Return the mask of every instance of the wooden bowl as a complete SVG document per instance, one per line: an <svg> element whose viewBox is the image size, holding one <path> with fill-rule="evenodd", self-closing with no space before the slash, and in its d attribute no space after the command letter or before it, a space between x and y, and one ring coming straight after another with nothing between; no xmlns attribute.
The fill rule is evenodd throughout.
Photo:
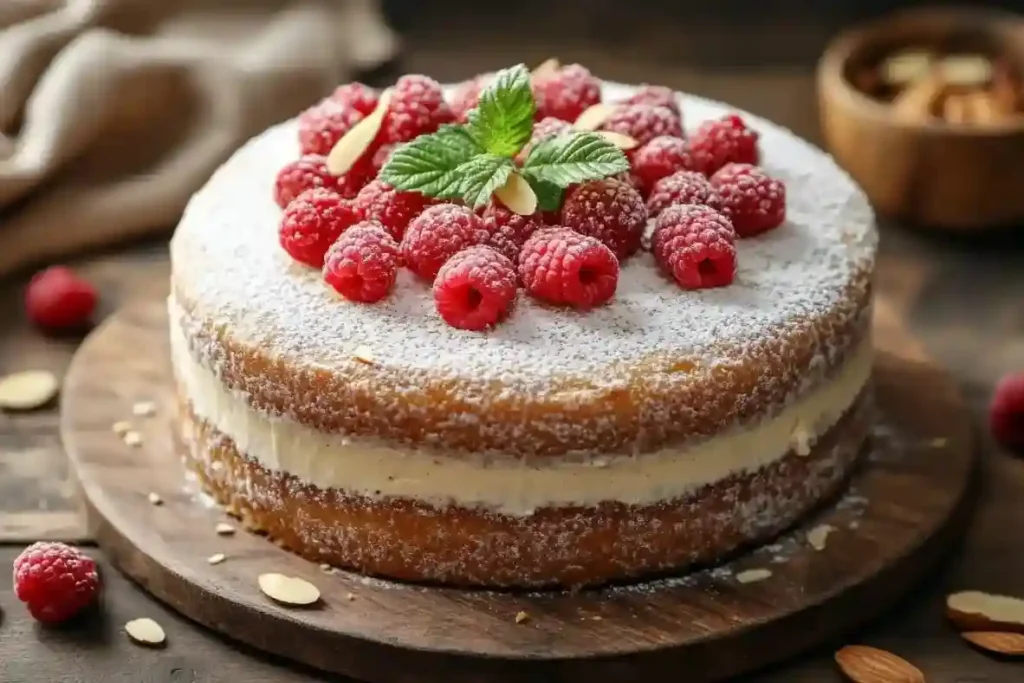
<svg viewBox="0 0 1024 683"><path fill-rule="evenodd" d="M949 123L937 118L909 121L896 116L891 106L854 87L853 76L895 50L916 47L981 51L1003 55L1020 73L1024 73L1024 18L1014 14L965 8L942 10L920 10L897 13L841 34L827 49L818 66L818 94L824 140L837 160L863 188L879 214L920 225L963 231L1024 223L1024 117L986 126Z"/></svg>

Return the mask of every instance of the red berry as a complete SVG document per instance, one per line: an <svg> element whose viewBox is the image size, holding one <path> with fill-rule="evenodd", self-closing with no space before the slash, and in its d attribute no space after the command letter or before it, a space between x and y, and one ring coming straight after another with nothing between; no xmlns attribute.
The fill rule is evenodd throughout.
<svg viewBox="0 0 1024 683"><path fill-rule="evenodd" d="M455 254L471 246L486 243L488 235L480 218L468 207L452 204L437 204L426 209L417 217L410 222L401 242L402 255L409 269L426 280L433 281L442 265Z"/></svg>
<svg viewBox="0 0 1024 683"><path fill-rule="evenodd" d="M433 284L433 295L437 311L444 320L453 327L466 330L481 330L491 327L504 318L512 308L516 297L517 283L516 269L511 260L490 247L480 245L469 247L449 258L441 268Z"/></svg>
<svg viewBox="0 0 1024 683"><path fill-rule="evenodd" d="M353 202L365 219L379 221L395 240L401 240L409 223L427 207L435 201L417 192L399 191L377 179L364 186Z"/></svg>
<svg viewBox="0 0 1024 683"><path fill-rule="evenodd" d="M29 612L37 621L47 624L54 624L66 621L94 603L99 595L101 585L96 563L78 549L62 543L38 542L24 549L13 562L13 578L16 597L27 605Z"/></svg>
<svg viewBox="0 0 1024 683"><path fill-rule="evenodd" d="M1017 372L1003 377L996 385L989 409L989 425L993 436L1000 444L1014 451L1024 451L1024 373Z"/></svg>
<svg viewBox="0 0 1024 683"><path fill-rule="evenodd" d="M600 130L616 132L630 137L637 141L639 145L643 145L660 136L684 137L680 119L671 109L661 106L641 104L617 106L600 126Z"/></svg>
<svg viewBox="0 0 1024 683"><path fill-rule="evenodd" d="M310 154L288 163L279 171L275 181L274 192L275 202L284 209L289 203L304 191L316 188L325 188L336 192L344 197L353 197L367 180L366 176L356 168L339 177L330 173L326 167L326 157Z"/></svg>
<svg viewBox="0 0 1024 683"><path fill-rule="evenodd" d="M659 266L685 289L699 289L725 286L732 283L736 269L735 231L727 218L711 207L695 205L674 205L669 207L658 216L651 239L651 250Z"/></svg>
<svg viewBox="0 0 1024 683"><path fill-rule="evenodd" d="M709 176L728 163L740 163L757 164L759 159L758 142L759 134L755 131L748 128L743 120L737 115L728 115L718 119L704 122L689 138L690 150L699 171Z"/></svg>
<svg viewBox="0 0 1024 683"><path fill-rule="evenodd" d="M454 116L444 97L442 88L438 82L428 77L420 75L408 75L400 77L394 87L388 107L378 138L379 143L407 142L421 135L435 132L442 124L453 122Z"/></svg>
<svg viewBox="0 0 1024 683"><path fill-rule="evenodd" d="M694 171L698 170L690 152L688 144L683 138L667 136L658 136L637 149L632 156L632 171L638 182L642 193L649 194L656 182L679 171Z"/></svg>
<svg viewBox="0 0 1024 683"><path fill-rule="evenodd" d="M522 164L528 156L531 148L539 142L555 137L570 134L574 131L572 124L566 121L552 117L548 117L538 121L534 124L529 142L525 145L516 158L517 163Z"/></svg>
<svg viewBox="0 0 1024 683"><path fill-rule="evenodd" d="M723 213L730 219L739 237L750 237L778 227L784 222L786 214L786 198L785 187L782 182L767 175L760 168L747 164L727 164L713 175L710 182L717 192Z"/></svg>
<svg viewBox="0 0 1024 683"><path fill-rule="evenodd" d="M298 195L285 209L280 223L279 236L281 245L293 259L317 268L322 268L326 251L344 231L362 219L351 200L346 200L335 192L322 188L315 188Z"/></svg>
<svg viewBox="0 0 1024 683"><path fill-rule="evenodd" d="M513 212L500 203L492 202L486 206L482 214L483 225L488 234L484 244L491 247L515 263L522 247L526 240L537 230L544 227L544 220L540 213L535 213L529 216L523 216Z"/></svg>
<svg viewBox="0 0 1024 683"><path fill-rule="evenodd" d="M620 260L628 257L639 249L648 216L643 200L638 191L630 185L619 180L607 178L599 180L590 181L577 186L568 193L561 211L561 225L599 240L611 249Z"/></svg>
<svg viewBox="0 0 1024 683"><path fill-rule="evenodd" d="M364 221L347 229L328 250L324 261L323 278L333 288L348 300L366 303L373 303L386 297L394 284L401 259L398 244L377 221Z"/></svg>
<svg viewBox="0 0 1024 683"><path fill-rule="evenodd" d="M370 114L377 107L379 96L377 91L359 82L354 82L338 86L329 99L345 107L353 109L364 115Z"/></svg>
<svg viewBox="0 0 1024 683"><path fill-rule="evenodd" d="M86 325L96 308L98 297L97 291L90 283L80 278L69 268L62 266L52 266L34 275L28 284L25 295L25 307L28 318L37 326L48 330L73 329L80 328Z"/></svg>
<svg viewBox="0 0 1024 683"><path fill-rule="evenodd" d="M519 275L527 292L539 300L581 308L590 308L607 302L615 293L619 275L619 263L611 249L595 238L583 235L563 227L552 227L538 230L524 244L519 261Z"/></svg>
<svg viewBox="0 0 1024 683"><path fill-rule="evenodd" d="M576 64L570 64L533 80L533 91L537 107L537 120L552 117L573 123L586 109L600 102L601 98L600 82L583 66Z"/></svg>
<svg viewBox="0 0 1024 683"><path fill-rule="evenodd" d="M376 177L388 160L392 152L397 148L401 146L401 143L392 143L378 147L371 158L370 166L373 177Z"/></svg>
<svg viewBox="0 0 1024 683"><path fill-rule="evenodd" d="M463 123L467 121L468 112L478 107L480 94L487 84L489 76L480 75L459 84L453 91L450 106L455 121Z"/></svg>
<svg viewBox="0 0 1024 683"><path fill-rule="evenodd" d="M634 94L622 101L622 104L640 104L662 106L669 108L682 122L682 114L677 95L671 88L656 85L642 84L635 90Z"/></svg>
<svg viewBox="0 0 1024 683"><path fill-rule="evenodd" d="M693 171L679 171L656 182L653 186L647 201L647 208L650 216L656 217L669 206L677 204L689 204L706 205L716 209L720 208L720 202L715 189L704 175Z"/></svg>
<svg viewBox="0 0 1024 683"><path fill-rule="evenodd" d="M326 156L340 139L365 116L357 110L328 98L302 112L298 118L300 150L302 154L314 154Z"/></svg>

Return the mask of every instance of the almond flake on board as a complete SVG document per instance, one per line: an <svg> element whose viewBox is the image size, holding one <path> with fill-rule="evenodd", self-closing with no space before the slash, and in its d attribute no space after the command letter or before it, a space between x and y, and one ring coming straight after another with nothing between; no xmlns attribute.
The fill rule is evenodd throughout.
<svg viewBox="0 0 1024 683"><path fill-rule="evenodd" d="M965 632L961 634L964 639L979 648L999 655L1016 657L1024 655L1024 634L1004 632Z"/></svg>
<svg viewBox="0 0 1024 683"><path fill-rule="evenodd" d="M147 497L150 504L155 506L159 506L163 504L163 500L159 494L155 492L150 492Z"/></svg>
<svg viewBox="0 0 1024 683"><path fill-rule="evenodd" d="M573 128L578 131L595 131L611 114L615 110L612 105L605 103L598 103L589 107L583 111L573 124Z"/></svg>
<svg viewBox="0 0 1024 683"><path fill-rule="evenodd" d="M546 60L532 70L531 77L535 79L547 77L554 74L561 66L559 59L553 57Z"/></svg>
<svg viewBox="0 0 1024 683"><path fill-rule="evenodd" d="M235 532L235 528L233 525L223 522L218 522L215 528L215 532L219 535L225 536L229 535L233 535Z"/></svg>
<svg viewBox="0 0 1024 683"><path fill-rule="evenodd" d="M207 558L207 562L211 565L216 565L221 563L225 561L226 557L224 553L215 553Z"/></svg>
<svg viewBox="0 0 1024 683"><path fill-rule="evenodd" d="M828 524L822 524L810 530L807 534L807 542L817 551L822 551L826 546L828 536L836 529Z"/></svg>
<svg viewBox="0 0 1024 683"><path fill-rule="evenodd" d="M772 576L772 572L770 570L763 568L756 568L743 571L736 574L735 577L738 582L742 584L747 584L762 581Z"/></svg>
<svg viewBox="0 0 1024 683"><path fill-rule="evenodd" d="M851 645L841 648L835 655L835 661L843 673L854 683L926 683L923 672L906 660L890 652L869 646Z"/></svg>
<svg viewBox="0 0 1024 683"><path fill-rule="evenodd" d="M620 149L625 150L630 150L636 148L639 144L637 140L627 135L611 131L600 131L597 134Z"/></svg>
<svg viewBox="0 0 1024 683"><path fill-rule="evenodd" d="M295 577L290 577L276 573L259 574L258 583L262 592L276 602L287 605L302 606L312 605L320 600L320 591L312 584L302 579Z"/></svg>
<svg viewBox="0 0 1024 683"><path fill-rule="evenodd" d="M518 215L529 216L537 211L537 197L533 189L521 175L513 172L509 177L505 184L494 192L495 196L509 209Z"/></svg>
<svg viewBox="0 0 1024 683"><path fill-rule="evenodd" d="M131 640L142 645L155 646L162 645L166 639L165 633L161 626L155 621L149 618L139 618L127 622L124 627L127 634Z"/></svg>
<svg viewBox="0 0 1024 683"><path fill-rule="evenodd" d="M135 416L148 417L152 416L156 414L156 406L154 402L150 401L140 401L133 404L132 412Z"/></svg>
<svg viewBox="0 0 1024 683"><path fill-rule="evenodd" d="M130 431L132 430L132 424L127 421L118 421L113 424L111 428L114 433L122 437Z"/></svg>
<svg viewBox="0 0 1024 683"><path fill-rule="evenodd" d="M386 115L392 92L388 89L381 93L377 106L373 111L354 126L337 142L328 154L326 165L329 172L336 176L340 176L347 172L366 151L374 141Z"/></svg>
<svg viewBox="0 0 1024 683"><path fill-rule="evenodd" d="M810 431L802 421L797 421L792 430L790 436L790 446L797 455L803 457L810 456L812 435Z"/></svg>
<svg viewBox="0 0 1024 683"><path fill-rule="evenodd" d="M15 410L23 411L36 409L45 406L58 394L59 383L56 377L50 372L43 370L31 370L10 374L0 379L0 409Z"/></svg>
<svg viewBox="0 0 1024 683"><path fill-rule="evenodd" d="M519 611L515 616L515 623L521 624L529 620L529 615L524 611Z"/></svg>
<svg viewBox="0 0 1024 683"><path fill-rule="evenodd" d="M984 593L977 591L964 591L947 596L946 605L948 618L961 629L965 631L995 631L1024 633L1024 600L1014 597Z"/></svg>
<svg viewBox="0 0 1024 683"><path fill-rule="evenodd" d="M142 445L142 436L138 432L129 430L122 435L122 439L125 444L130 447L138 447Z"/></svg>

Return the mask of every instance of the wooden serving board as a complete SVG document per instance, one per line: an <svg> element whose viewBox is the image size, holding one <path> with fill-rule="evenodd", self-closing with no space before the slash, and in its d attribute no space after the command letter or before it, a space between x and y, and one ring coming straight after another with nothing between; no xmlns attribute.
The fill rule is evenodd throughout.
<svg viewBox="0 0 1024 683"><path fill-rule="evenodd" d="M94 333L80 349L67 376L62 405L62 437L83 489L97 540L114 563L156 597L199 623L259 649L329 671L378 682L635 681L647 677L693 683L724 679L791 655L876 615L925 573L965 526L975 463L970 422L956 389L946 375L927 362L918 346L882 304L877 307L875 335L880 352L875 373L879 415L868 455L845 496L768 546L749 550L728 564L676 578L577 593L521 593L460 590L398 584L323 570L246 531L220 537L214 525L230 519L187 482L169 425L172 401L164 303L146 302L121 311ZM267 571L302 577L320 587L324 604L311 610L275 605L259 591L256 576ZM140 447L128 447L111 429L120 420L133 420L144 438ZM823 550L812 548L806 533L824 523L834 528ZM155 400L158 414L150 418L132 416L134 402ZM749 569L769 569L771 577L745 584L736 577ZM208 556L225 553L226 561L211 566ZM164 504L149 503L149 492L158 493Z"/></svg>

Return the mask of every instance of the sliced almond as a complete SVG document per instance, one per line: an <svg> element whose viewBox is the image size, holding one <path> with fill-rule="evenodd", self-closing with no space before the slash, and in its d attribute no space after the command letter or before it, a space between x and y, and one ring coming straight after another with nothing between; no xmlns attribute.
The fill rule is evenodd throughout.
<svg viewBox="0 0 1024 683"><path fill-rule="evenodd" d="M897 118L906 122L919 123L931 117L945 87L942 79L936 76L930 76L915 83L903 91L893 102L893 111Z"/></svg>
<svg viewBox="0 0 1024 683"><path fill-rule="evenodd" d="M529 620L529 616L527 612L523 611L519 611L515 616L515 623L521 624Z"/></svg>
<svg viewBox="0 0 1024 683"><path fill-rule="evenodd" d="M127 433L132 430L132 424L127 421L117 421L112 426L112 431L119 436L123 437Z"/></svg>
<svg viewBox="0 0 1024 683"><path fill-rule="evenodd" d="M137 432L133 431L129 431L122 435L123 442L130 447L137 447L141 446L143 441L141 435Z"/></svg>
<svg viewBox="0 0 1024 683"><path fill-rule="evenodd" d="M869 646L852 645L841 648L835 655L835 661L843 673L854 683L925 683L924 673L906 660L890 652Z"/></svg>
<svg viewBox="0 0 1024 683"><path fill-rule="evenodd" d="M560 61L556 58L553 57L546 60L532 70L531 77L534 79L544 78L554 74L560 69L561 65Z"/></svg>
<svg viewBox="0 0 1024 683"><path fill-rule="evenodd" d="M221 563L225 561L226 557L225 553L215 553L207 558L207 562L211 565L216 565Z"/></svg>
<svg viewBox="0 0 1024 683"><path fill-rule="evenodd" d="M59 386L57 378L50 372L43 370L30 370L11 374L0 379L0 408L10 410L32 410L46 405L56 396Z"/></svg>
<svg viewBox="0 0 1024 683"><path fill-rule="evenodd" d="M327 158L326 165L329 172L336 176L344 175L368 149L376 137L388 109L391 93L390 89L381 93L377 106L373 111L354 126L334 145Z"/></svg>
<svg viewBox="0 0 1024 683"><path fill-rule="evenodd" d="M816 551L822 551L826 546L828 536L836 529L828 524L821 524L810 530L807 534L807 541Z"/></svg>
<svg viewBox="0 0 1024 683"><path fill-rule="evenodd" d="M573 128L578 131L594 131L608 118L615 109L613 105L602 103L598 103L589 107L583 111L573 124Z"/></svg>
<svg viewBox="0 0 1024 683"><path fill-rule="evenodd" d="M737 581L742 584L747 584L762 581L772 576L772 572L770 570L763 568L755 568L737 573L735 577Z"/></svg>
<svg viewBox="0 0 1024 683"><path fill-rule="evenodd" d="M1006 656L1024 656L1024 634L1001 632L966 632L961 634L963 638L972 644L984 650Z"/></svg>
<svg viewBox="0 0 1024 683"><path fill-rule="evenodd" d="M620 149L625 150L635 149L639 144L637 140L627 135L612 131L599 131L597 134Z"/></svg>
<svg viewBox="0 0 1024 683"><path fill-rule="evenodd" d="M790 435L790 446L797 455L803 457L809 456L811 452L812 435L809 429L802 421L798 420L792 429Z"/></svg>
<svg viewBox="0 0 1024 683"><path fill-rule="evenodd" d="M155 621L149 618L139 618L127 622L124 627L125 630L130 639L137 643L149 646L158 646L163 644L166 639L165 633L161 626Z"/></svg>
<svg viewBox="0 0 1024 683"><path fill-rule="evenodd" d="M233 535L235 532L235 528L233 525L223 522L218 522L215 528L215 532L219 535L225 536L228 535Z"/></svg>
<svg viewBox="0 0 1024 683"><path fill-rule="evenodd" d="M364 364L370 365L374 364L375 358L372 349L366 345L358 345L353 353L353 358L358 361Z"/></svg>
<svg viewBox="0 0 1024 683"><path fill-rule="evenodd" d="M132 408L133 414L137 416L144 416L146 417L155 415L156 411L156 406L154 402L150 401L139 401L134 404Z"/></svg>
<svg viewBox="0 0 1024 683"><path fill-rule="evenodd" d="M163 504L163 500L159 494L155 492L150 492L148 495L148 499L149 503L155 506L159 506Z"/></svg>
<svg viewBox="0 0 1024 683"><path fill-rule="evenodd" d="M356 595L354 593L348 592L345 597L347 601L353 601L356 599Z"/></svg>
<svg viewBox="0 0 1024 683"><path fill-rule="evenodd" d="M973 54L962 54L945 57L937 64L937 69L945 83L949 86L968 89L985 87L991 80L993 76L993 65L991 60L983 55Z"/></svg>
<svg viewBox="0 0 1024 683"><path fill-rule="evenodd" d="M964 631L1003 631L1024 633L1024 601L1018 598L975 591L963 591L946 596L947 617Z"/></svg>
<svg viewBox="0 0 1024 683"><path fill-rule="evenodd" d="M918 50L909 50L892 55L883 62L881 68L881 78L887 85L895 87L902 87L920 80L926 77L932 69L934 62L932 55L926 51Z"/></svg>
<svg viewBox="0 0 1024 683"><path fill-rule="evenodd" d="M537 212L537 197L533 189L525 179L519 173L512 173L504 185L496 190L494 194L507 208L517 214L527 216Z"/></svg>
<svg viewBox="0 0 1024 683"><path fill-rule="evenodd" d="M312 605L320 600L320 591L312 584L302 579L295 577L290 577L276 573L266 573L258 576L258 583L262 592L275 601L282 604L300 606Z"/></svg>

